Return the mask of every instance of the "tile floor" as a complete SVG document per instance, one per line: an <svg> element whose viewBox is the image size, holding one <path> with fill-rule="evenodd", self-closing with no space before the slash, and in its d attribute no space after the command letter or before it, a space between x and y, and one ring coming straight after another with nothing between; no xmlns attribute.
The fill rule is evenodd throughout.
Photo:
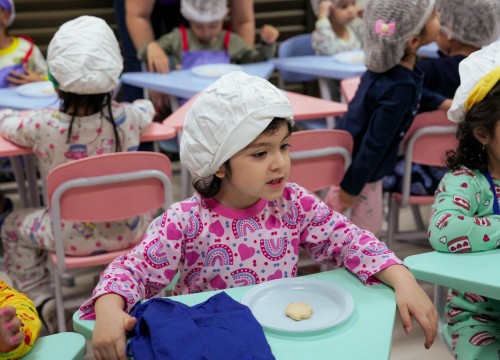
<svg viewBox="0 0 500 360"><path fill-rule="evenodd" d="M423 359L430 360L451 360L453 359L445 343L438 337L430 350L424 349L424 337L419 327L415 323L413 333L409 335L405 334L398 314L394 327L390 360L419 360ZM407 256L432 250L424 241L418 242L404 242L400 241L395 243L392 247L398 256L403 259ZM410 229L414 226L412 221L411 212L407 209L403 209L400 218L401 226ZM179 173L177 164L174 162L174 201L180 200L179 181ZM94 359L90 343L88 340L87 353L84 360L90 360ZM422 286L432 299L433 289L431 284L422 283ZM1 184L1 188L12 186L8 184ZM6 278L5 273L0 271L1 278ZM14 199L15 204L17 200L14 195L7 195Z"/></svg>

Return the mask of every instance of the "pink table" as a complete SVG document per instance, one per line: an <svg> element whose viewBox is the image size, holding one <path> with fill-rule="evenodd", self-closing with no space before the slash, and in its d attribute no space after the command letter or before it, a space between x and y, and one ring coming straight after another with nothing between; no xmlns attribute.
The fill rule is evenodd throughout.
<svg viewBox="0 0 500 360"><path fill-rule="evenodd" d="M292 106L295 121L301 121L325 117L342 116L347 110L347 105L345 104L292 92L285 92ZM195 95L173 113L164 120L163 124L172 127L177 130L179 134L178 139L180 139L183 127L185 117L191 105L198 95ZM187 198L190 194L190 175L184 167L181 167L181 178L182 198Z"/></svg>
<svg viewBox="0 0 500 360"><path fill-rule="evenodd" d="M4 137L0 136L0 157L9 157L18 186L22 207L39 206L40 204L37 184L35 159L31 148L21 147L8 141ZM153 142L175 138L177 130L173 128L159 123L152 123L141 136L141 142ZM25 166L26 174L24 174L20 159L21 156L25 156ZM28 181L29 192L26 186L26 181ZM42 179L43 184L45 179Z"/></svg>

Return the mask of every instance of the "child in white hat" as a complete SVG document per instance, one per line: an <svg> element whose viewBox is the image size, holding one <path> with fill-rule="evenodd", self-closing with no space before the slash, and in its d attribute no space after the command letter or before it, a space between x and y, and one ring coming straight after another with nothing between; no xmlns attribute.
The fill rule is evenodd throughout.
<svg viewBox="0 0 500 360"><path fill-rule="evenodd" d="M217 63L248 63L268 60L274 56L276 51L276 41L279 35L279 31L271 25L265 25L260 29L261 44L257 45L255 49L250 47L239 35L223 29L223 23L228 11L226 0L181 0L181 12L191 26L187 29L182 25L178 28L141 48L138 53L138 57L144 62L148 63L148 68L155 69L162 73L166 73L170 70L177 69L188 69L198 65ZM168 60L165 64L163 52L168 55Z"/></svg>
<svg viewBox="0 0 500 360"><path fill-rule="evenodd" d="M40 50L29 37L22 35L13 36L8 34L8 30L15 18L15 8L13 0L0 0L0 88L24 84L26 83L46 80L46 73L47 67L46 62Z"/></svg>
<svg viewBox="0 0 500 360"><path fill-rule="evenodd" d="M447 164L450 170L443 178L436 193L428 229L430 242L435 250L448 253L480 252L500 248L498 220L500 213L498 194L500 183L500 42L496 42L475 52L461 62L459 68L461 84L457 90L448 114L449 119L458 123L457 135L458 141L457 148L447 154ZM448 332L453 341L453 351L457 359L497 359L500 352L500 301L465 291L450 289L445 310L448 315Z"/></svg>
<svg viewBox="0 0 500 360"><path fill-rule="evenodd" d="M187 294L260 283L274 279L296 276L299 248L303 248L315 261L347 266L366 285L382 280L396 289L398 304L406 332L412 329L410 316L414 316L425 330L427 348L431 345L436 334L437 316L432 303L394 253L375 237L352 224L343 216L331 210L317 197L298 185L288 182L290 167L289 142L293 120L292 108L285 95L266 80L239 72L233 72L222 77L202 92L187 113L180 145L181 162L195 178L193 182L196 191L192 197L174 204L151 224L142 242L128 255L115 261L104 271L91 299L80 307L80 319L96 319L93 338L94 353L123 356L126 330L134 328L136 319L127 314L137 302L153 296L172 281L176 273L180 274L173 294Z"/></svg>
<svg viewBox="0 0 500 360"><path fill-rule="evenodd" d="M123 151L136 150L140 142L140 135L149 125L155 115L151 101L139 100L133 103L117 103L112 100L112 93L117 85L122 68L122 59L118 43L111 28L100 18L83 16L63 24L55 34L49 45L48 52L49 76L61 100L60 110L49 109L29 111L0 110L0 133L9 140L19 145L32 148L39 161L42 176L46 176L56 166L85 157ZM53 332L51 313L46 309L54 308L53 293L50 286L50 278L46 264L46 249L53 249L54 243L51 222L51 215L48 209L22 209L11 213L5 220L1 232L7 272L18 290L27 294L33 299L46 326ZM66 251L67 255L89 255L97 251L111 251L129 247L140 239L151 219L149 214L118 223L65 223L63 236L67 244Z"/></svg>
<svg viewBox="0 0 500 360"><path fill-rule="evenodd" d="M350 209L353 223L376 234L380 234L383 216L382 195L382 178L392 172L396 164L399 145L418 110L422 92L423 74L415 67L416 55L418 48L435 40L439 29L439 18L434 6L434 0L369 0L364 13L365 35L364 49L365 53L365 63L368 69L362 77L358 90L349 105L347 113L338 122L337 128L348 131L354 138L353 160L340 185L331 189L325 200L332 208L343 212Z"/></svg>

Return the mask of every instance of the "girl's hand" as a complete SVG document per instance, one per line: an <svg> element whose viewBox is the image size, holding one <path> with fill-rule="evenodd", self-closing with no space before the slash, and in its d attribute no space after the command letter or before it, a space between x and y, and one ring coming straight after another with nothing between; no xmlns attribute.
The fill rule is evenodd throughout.
<svg viewBox="0 0 500 360"><path fill-rule="evenodd" d="M334 5L331 1L322 1L319 6L318 15L318 19L325 19L329 18L330 14L334 11L335 6Z"/></svg>
<svg viewBox="0 0 500 360"><path fill-rule="evenodd" d="M16 315L16 310L13 306L8 306L0 309L0 353L6 353L13 350L19 346L23 340L25 336L24 332L20 330L22 323L20 319Z"/></svg>
<svg viewBox="0 0 500 360"><path fill-rule="evenodd" d="M117 295L113 294L104 295L97 299L95 307L96 313L96 320L94 329L92 342L93 346L94 354L97 360L105 360L112 359L127 360L126 351L126 331L132 331L137 322L137 318L131 316L121 309L124 307L119 305L124 303L123 299Z"/></svg>
<svg viewBox="0 0 500 360"><path fill-rule="evenodd" d="M413 316L422 329L426 339L424 345L426 349L430 348L434 341L437 333L438 323L438 317L437 312L432 302L427 295L418 284L413 276L407 268L402 265L393 265L374 275L379 279L395 289L396 301L404 329L407 334L411 333L413 329L412 320Z"/></svg>
<svg viewBox="0 0 500 360"><path fill-rule="evenodd" d="M163 50L157 43L153 41L147 47L147 53L148 69L150 72L167 73L169 72L169 61L168 57Z"/></svg>
<svg viewBox="0 0 500 360"><path fill-rule="evenodd" d="M279 31L274 26L266 24L261 28L260 32L260 36L263 42L267 44L274 44L278 38L279 36Z"/></svg>
<svg viewBox="0 0 500 360"><path fill-rule="evenodd" d="M339 194L339 201L342 207L342 209L338 210L344 213L344 212L351 207L353 203L357 200L358 196L356 195L352 195L346 192L342 189L340 189Z"/></svg>
<svg viewBox="0 0 500 360"><path fill-rule="evenodd" d="M28 64L23 64L23 69L25 73L23 73L15 71L11 71L6 79L13 84L18 85L20 85L33 82L44 81L45 79L44 77L29 69L29 68Z"/></svg>

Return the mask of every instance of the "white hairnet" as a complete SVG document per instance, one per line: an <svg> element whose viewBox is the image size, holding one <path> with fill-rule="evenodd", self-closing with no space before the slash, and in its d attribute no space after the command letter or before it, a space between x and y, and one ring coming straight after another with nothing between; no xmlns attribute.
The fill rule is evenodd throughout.
<svg viewBox="0 0 500 360"><path fill-rule="evenodd" d="M49 44L47 58L49 73L57 82L56 87L63 91L79 94L91 94L106 93L112 91L116 86L123 68L123 61L117 40L113 32L104 20L90 16L81 16L62 25L57 31Z"/></svg>
<svg viewBox="0 0 500 360"><path fill-rule="evenodd" d="M332 4L337 5L339 4L341 0L310 0L311 6L313 11L316 16L318 16L319 8L320 3L324 1L328 1L334 3Z"/></svg>
<svg viewBox="0 0 500 360"><path fill-rule="evenodd" d="M201 92L186 114L180 145L180 158L182 165L186 167L194 177L207 177L212 175L229 159L256 139L275 117L284 118L293 124L293 112L289 101L282 91L277 88L267 80L237 71L225 75Z"/></svg>
<svg viewBox="0 0 500 360"><path fill-rule="evenodd" d="M432 13L434 6L434 0L369 0L364 13L365 35L364 47L365 53L365 64L370 71L377 72L384 72L395 66L402 60L407 46L407 42L412 36L420 34Z"/></svg>
<svg viewBox="0 0 500 360"><path fill-rule="evenodd" d="M0 0L0 6L2 9L10 11L10 15L8 20L6 24L6 27L9 27L13 22L15 18L15 8L13 0Z"/></svg>
<svg viewBox="0 0 500 360"><path fill-rule="evenodd" d="M436 7L441 15L441 24L449 31L452 38L461 42L467 44L480 48L485 45L487 45L496 40L500 34L500 0L436 0Z"/></svg>
<svg viewBox="0 0 500 360"><path fill-rule="evenodd" d="M477 51L476 51L460 62L459 67L460 81L460 85L456 91L452 104L448 112L448 117L451 121L460 122L464 120L466 111L474 104L482 100L492 88L500 79L500 42L496 42ZM480 82L481 87L476 88L476 85ZM473 98L471 98L471 93L475 90L473 94Z"/></svg>
<svg viewBox="0 0 500 360"><path fill-rule="evenodd" d="M216 21L223 20L227 13L227 0L181 0L181 13L185 19L198 22L205 23Z"/></svg>

